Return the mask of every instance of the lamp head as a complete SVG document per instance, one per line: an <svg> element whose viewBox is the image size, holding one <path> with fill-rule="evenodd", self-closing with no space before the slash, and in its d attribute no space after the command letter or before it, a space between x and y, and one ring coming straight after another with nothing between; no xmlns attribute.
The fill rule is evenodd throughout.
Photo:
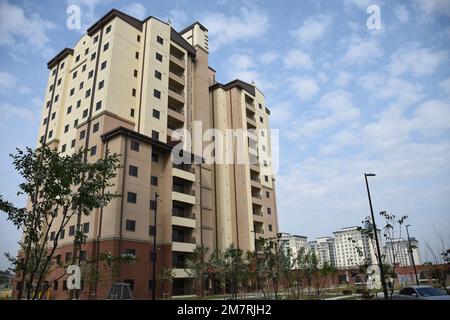
<svg viewBox="0 0 450 320"><path fill-rule="evenodd" d="M370 177L374 177L377 175L373 173L365 173L365 176Z"/></svg>

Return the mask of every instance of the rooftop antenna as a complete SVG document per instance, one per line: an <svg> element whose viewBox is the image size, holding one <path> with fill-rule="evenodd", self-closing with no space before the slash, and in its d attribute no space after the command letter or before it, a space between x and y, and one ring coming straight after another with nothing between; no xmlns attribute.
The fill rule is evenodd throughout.
<svg viewBox="0 0 450 320"><path fill-rule="evenodd" d="M168 23L171 27L172 23L170 17L168 20Z"/></svg>

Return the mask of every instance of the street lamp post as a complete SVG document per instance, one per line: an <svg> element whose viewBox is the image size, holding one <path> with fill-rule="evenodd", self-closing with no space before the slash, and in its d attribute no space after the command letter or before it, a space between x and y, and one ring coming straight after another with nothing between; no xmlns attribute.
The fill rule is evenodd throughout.
<svg viewBox="0 0 450 320"><path fill-rule="evenodd" d="M153 282L152 289L152 300L155 300L156 296L155 297L156 287L156 270L157 250L157 214L158 200L159 196L157 192L155 195L154 220L153 239L154 237L153 245L152 270L152 284Z"/></svg>
<svg viewBox="0 0 450 320"><path fill-rule="evenodd" d="M420 284L417 273L416 268L415 262L413 254L413 252L410 239L408 227L410 227L410 225L406 225L406 229L407 233L409 247L408 250L410 254L413 267L416 281L417 286L418 285L420 285Z"/></svg>
<svg viewBox="0 0 450 320"><path fill-rule="evenodd" d="M378 260L378 262L380 270L380 278L383 290L385 300L389 299L388 298L388 293L383 267L379 242L377 233L377 229L376 225L375 220L372 203L370 193L368 182L368 177L373 177L377 175L373 174L366 174L365 172L365 179L368 196L371 213L372 223L372 227L374 232L374 236L376 245Z"/></svg>

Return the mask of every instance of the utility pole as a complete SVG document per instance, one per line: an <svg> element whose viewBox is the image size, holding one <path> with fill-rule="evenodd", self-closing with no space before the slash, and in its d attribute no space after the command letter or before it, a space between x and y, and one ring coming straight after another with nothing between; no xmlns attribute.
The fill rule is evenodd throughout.
<svg viewBox="0 0 450 320"><path fill-rule="evenodd" d="M418 285L420 285L420 284L417 273L416 268L415 262L413 254L413 252L410 239L408 227L410 227L410 225L406 225L406 229L407 233L409 247L408 250L410 254L413 267L416 281L417 286Z"/></svg>
<svg viewBox="0 0 450 320"><path fill-rule="evenodd" d="M157 250L157 214L158 200L159 196L157 192L155 195L154 221L154 232L153 236L154 238L153 245L152 270L152 300L156 299L155 291L156 293L156 270Z"/></svg>
<svg viewBox="0 0 450 320"><path fill-rule="evenodd" d="M385 300L388 300L388 292L384 273L380 247L377 233L377 229L374 216L373 209L367 177L372 177L377 176L374 174L363 174L365 175L365 179L368 196L371 213L372 223L372 228L374 232L374 236L376 244L377 254L378 258L378 262L380 270L380 278L383 290Z"/></svg>

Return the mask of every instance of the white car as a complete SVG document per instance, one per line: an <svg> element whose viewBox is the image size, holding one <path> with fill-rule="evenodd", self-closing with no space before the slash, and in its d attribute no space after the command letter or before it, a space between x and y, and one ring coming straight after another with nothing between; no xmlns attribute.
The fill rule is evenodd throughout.
<svg viewBox="0 0 450 320"><path fill-rule="evenodd" d="M422 285L418 285L420 286L412 286L403 288L399 293L401 295L405 295L415 297L420 299L429 300L450 300L450 295L447 294L444 290L430 286Z"/></svg>

